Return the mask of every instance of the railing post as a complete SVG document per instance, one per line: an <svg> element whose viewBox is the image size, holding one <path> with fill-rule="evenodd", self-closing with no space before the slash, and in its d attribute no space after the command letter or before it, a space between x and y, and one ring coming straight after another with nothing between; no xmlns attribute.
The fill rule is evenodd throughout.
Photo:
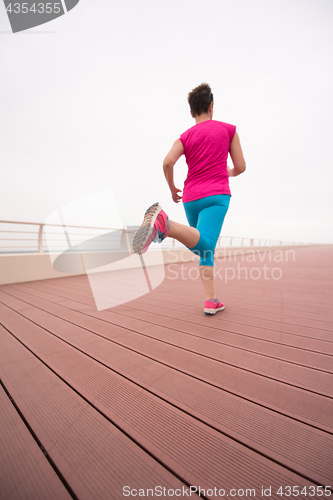
<svg viewBox="0 0 333 500"><path fill-rule="evenodd" d="M128 248L129 255L132 255L132 252L130 242L129 235L129 231L125 229L123 229L123 232L125 232L125 236L127 245L127 250Z"/></svg>
<svg viewBox="0 0 333 500"><path fill-rule="evenodd" d="M43 253L43 230L44 224L40 224L39 226L38 241L38 253Z"/></svg>

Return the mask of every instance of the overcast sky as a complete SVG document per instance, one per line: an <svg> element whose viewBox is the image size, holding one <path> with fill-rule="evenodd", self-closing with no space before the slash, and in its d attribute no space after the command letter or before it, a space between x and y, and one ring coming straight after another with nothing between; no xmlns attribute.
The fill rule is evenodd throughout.
<svg viewBox="0 0 333 500"><path fill-rule="evenodd" d="M187 93L202 82L210 83L214 96L214 118L237 126L247 165L247 172L229 181L233 196L223 229L224 234L247 237L333 243L332 89L333 5L332 0L117 0L80 0L79 4L67 14L49 23L21 33L12 34L3 3L0 3L0 56L1 60L0 99L0 163L1 167L0 220L44 222L53 211L70 202L105 189L113 189L118 201L124 224L139 224L146 207L158 200L172 219L186 223L182 205L173 203L162 169L163 158L179 135L194 124L187 103ZM175 166L176 186L182 189L187 169L182 158ZM100 214L101 222L112 225L112 215Z"/></svg>

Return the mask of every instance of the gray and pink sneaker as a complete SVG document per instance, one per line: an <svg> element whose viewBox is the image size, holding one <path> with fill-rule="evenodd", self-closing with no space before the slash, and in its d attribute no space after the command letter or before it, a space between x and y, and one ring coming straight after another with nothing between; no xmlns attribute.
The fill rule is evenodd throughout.
<svg viewBox="0 0 333 500"><path fill-rule="evenodd" d="M216 298L217 299L213 299L207 300L205 302L204 313L210 315L216 314L216 312L221 311L225 309L225 305Z"/></svg>
<svg viewBox="0 0 333 500"><path fill-rule="evenodd" d="M141 254L145 253L152 242L156 242L160 243L168 236L170 220L169 218L162 209L159 203L155 203L146 210L143 221L140 228L136 233L133 240L133 247L134 253Z"/></svg>

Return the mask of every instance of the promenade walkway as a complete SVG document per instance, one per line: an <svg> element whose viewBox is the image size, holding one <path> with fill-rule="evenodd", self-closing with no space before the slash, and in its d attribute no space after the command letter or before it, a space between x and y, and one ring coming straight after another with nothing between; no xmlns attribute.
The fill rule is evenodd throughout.
<svg viewBox="0 0 333 500"><path fill-rule="evenodd" d="M293 495L302 498L333 498L333 245L303 247L235 258L216 264L218 297L226 303L226 310L211 317L204 315L202 289L196 273L197 263L175 264L167 270L164 282L149 294L121 306L97 312L87 276L81 276L0 286L0 500L122 499L131 494L146 498L196 498L200 498L247 497L282 499Z"/></svg>

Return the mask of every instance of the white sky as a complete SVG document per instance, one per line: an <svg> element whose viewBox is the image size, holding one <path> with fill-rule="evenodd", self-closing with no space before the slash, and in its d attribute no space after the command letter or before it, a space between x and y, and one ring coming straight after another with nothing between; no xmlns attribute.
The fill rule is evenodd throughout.
<svg viewBox="0 0 333 500"><path fill-rule="evenodd" d="M0 126L1 148L0 220L44 222L54 210L78 198L110 188L115 192L126 225L140 224L143 212L150 204L159 201L170 217L181 222L186 222L182 204L173 204L162 170L162 161L176 138L194 123L187 104L187 92L202 82L210 83L214 96L214 118L237 125L247 165L247 172L229 181L233 195L222 234L293 241L333 243L333 165L331 152L333 88L332 50L333 46L333 4L331 0L117 0L80 0L79 4L65 16L26 32L12 34L3 3L0 1ZM182 189L187 169L182 159L175 167L176 186ZM101 214L101 224L113 225L107 214Z"/></svg>

